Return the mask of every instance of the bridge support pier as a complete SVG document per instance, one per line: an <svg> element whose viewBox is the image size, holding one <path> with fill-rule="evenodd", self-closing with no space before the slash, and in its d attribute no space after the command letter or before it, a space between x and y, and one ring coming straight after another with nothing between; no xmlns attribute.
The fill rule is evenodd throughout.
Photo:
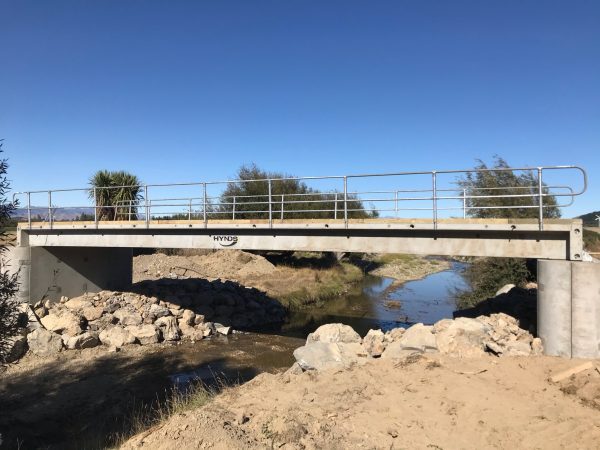
<svg viewBox="0 0 600 450"><path fill-rule="evenodd" d="M538 336L542 339L544 347L544 353L548 355L578 358L600 358L600 264L588 262L547 260L538 260Z"/></svg>
<svg viewBox="0 0 600 450"><path fill-rule="evenodd" d="M34 303L43 299L54 301L60 300L61 296L74 297L81 295L87 292L96 292L102 290L127 290L132 284L132 248L64 247L12 247L6 255L6 259L9 263L8 270L13 272L19 270L19 276L20 288L16 298L21 302Z"/></svg>

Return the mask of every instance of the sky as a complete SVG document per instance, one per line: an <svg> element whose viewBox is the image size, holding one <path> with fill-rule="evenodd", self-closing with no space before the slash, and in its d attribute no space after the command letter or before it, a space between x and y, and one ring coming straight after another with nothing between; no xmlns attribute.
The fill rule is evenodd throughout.
<svg viewBox="0 0 600 450"><path fill-rule="evenodd" d="M566 218L600 209L600 1L309 1L154 1L150 0L54 1L0 0L0 133L14 191L84 187L96 169L129 170L147 184L231 179L241 164L254 162L264 169L306 176L456 169L473 168L478 157L489 163L497 153L514 166L578 165L587 169L589 189L563 212ZM548 182L582 187L577 173L554 174Z"/></svg>

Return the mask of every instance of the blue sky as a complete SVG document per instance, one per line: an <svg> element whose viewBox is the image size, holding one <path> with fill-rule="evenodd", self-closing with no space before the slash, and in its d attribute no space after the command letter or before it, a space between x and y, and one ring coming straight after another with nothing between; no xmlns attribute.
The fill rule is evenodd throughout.
<svg viewBox="0 0 600 450"><path fill-rule="evenodd" d="M353 173L472 168L477 157L488 161L498 153L514 166L570 164L585 166L591 179L588 193L565 211L566 217L600 209L600 2L588 1L539 2L523 1L227 1L0 1L0 56L0 136L11 165L9 173L14 190L84 187L90 175L99 168L130 170L148 184L232 178L239 164L253 162L264 168L299 175L335 175Z"/></svg>

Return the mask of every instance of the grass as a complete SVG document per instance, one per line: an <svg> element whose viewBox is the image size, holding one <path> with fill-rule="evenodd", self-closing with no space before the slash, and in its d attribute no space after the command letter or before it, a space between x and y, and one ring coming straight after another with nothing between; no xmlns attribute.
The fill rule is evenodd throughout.
<svg viewBox="0 0 600 450"><path fill-rule="evenodd" d="M174 387L167 393L166 399L162 401L158 400L152 405L146 405L141 408L134 408L129 419L124 426L123 432L117 434L111 440L115 449L120 447L130 438L135 435L145 431L154 426L167 420L174 415L188 411L197 409L207 404L214 398L216 394L226 386L224 382L218 381L218 387L211 387L200 381L196 381L191 383L185 390L178 389Z"/></svg>
<svg viewBox="0 0 600 450"><path fill-rule="evenodd" d="M305 286L298 290L282 296L278 299L283 305L293 310L301 309L310 306L318 305L331 298L347 293L352 286L364 278L364 274L361 269L349 263L342 262L329 269L318 270L315 274L315 283L310 285Z"/></svg>
<svg viewBox="0 0 600 450"><path fill-rule="evenodd" d="M598 233L584 228L583 233L583 237L584 247L586 251L593 252L600 252L600 234Z"/></svg>
<svg viewBox="0 0 600 450"><path fill-rule="evenodd" d="M417 263L418 257L414 255L406 254L401 254L389 253L387 254L379 254L373 257L373 261L382 265L384 264L401 263L406 264Z"/></svg>

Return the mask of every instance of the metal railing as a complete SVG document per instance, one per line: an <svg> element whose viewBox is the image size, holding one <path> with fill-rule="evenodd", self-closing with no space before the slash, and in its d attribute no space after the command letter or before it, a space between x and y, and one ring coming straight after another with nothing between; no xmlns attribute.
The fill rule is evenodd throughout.
<svg viewBox="0 0 600 450"><path fill-rule="evenodd" d="M570 206L576 198L587 190L587 174L583 168L576 166L545 166L541 167L503 168L391 173L314 177L294 177L165 184L99 187L17 192L13 194L13 200L21 199L26 206L28 227L32 226L36 210L42 221L52 227L60 210L77 209L91 211L95 225L104 220L142 220L148 225L155 218L172 218L190 221L203 220L205 227L210 219L267 219L270 226L277 220L296 218L322 218L342 220L346 226L351 218L386 217L398 218L405 211L429 211L434 230L438 227L440 213L460 212L464 219L473 212L498 211L498 216L503 216L502 211L512 209L536 209L539 229L544 230L544 209ZM465 183L465 175L482 175L486 173L512 172L529 173L536 184L481 188ZM544 174L550 172L574 172L580 180L578 190L566 183L547 185L544 181ZM117 189L135 191L134 199L117 201L113 204L101 204L100 196ZM53 200L66 193L84 195L90 199L92 205L54 205ZM349 189L349 184L359 183L375 184L383 181L387 189ZM400 188L409 179L417 178L422 186L428 178L430 187ZM254 183L254 189L265 193L251 195L230 193ZM285 182L293 182L305 192L280 192ZM455 179L450 181L449 186L440 187L440 178L444 176L463 176L461 184ZM176 196L163 195L176 189L187 189L199 194ZM308 185L317 182L324 182L335 185L327 190L317 190ZM44 195L48 203L43 207L33 206L32 197ZM366 203L372 208L369 212L365 207ZM45 215L39 214L41 210L47 211ZM214 196L209 190L218 191ZM551 197L553 202L544 201ZM565 202L556 201L565 198Z"/></svg>

